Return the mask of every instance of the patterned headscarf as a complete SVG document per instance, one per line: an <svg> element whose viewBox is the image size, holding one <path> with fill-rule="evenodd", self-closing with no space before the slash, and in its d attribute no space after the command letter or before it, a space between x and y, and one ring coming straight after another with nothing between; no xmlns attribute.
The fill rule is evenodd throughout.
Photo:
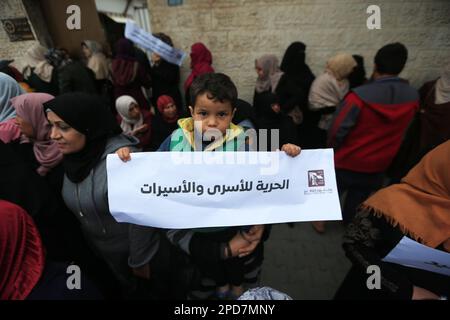
<svg viewBox="0 0 450 320"><path fill-rule="evenodd" d="M291 297L286 294L269 287L257 287L259 288L250 289L243 293L238 299L239 300L293 300Z"/></svg>

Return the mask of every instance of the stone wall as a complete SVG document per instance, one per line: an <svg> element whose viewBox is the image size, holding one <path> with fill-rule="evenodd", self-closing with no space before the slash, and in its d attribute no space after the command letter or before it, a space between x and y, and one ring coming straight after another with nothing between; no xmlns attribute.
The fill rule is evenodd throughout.
<svg viewBox="0 0 450 320"><path fill-rule="evenodd" d="M450 0L379 0L373 1L351 0L184 0L181 6L168 6L167 0L148 0L153 32L165 32L172 37L176 46L188 52L191 44L200 41L205 43L213 53L213 65L216 70L230 75L237 85L242 98L251 101L256 75L254 68L254 60L262 54L271 53L276 54L280 60L287 46L294 41L301 41L307 44L307 61L316 75L322 71L327 59L338 52L346 52L363 55L366 63L366 70L369 75L372 71L374 54L384 44L397 41L404 43L409 51L409 59L402 76L409 79L416 88L425 81L438 77L440 69L445 62L450 62ZM381 10L381 30L369 30L365 24L369 15L366 11L370 4L377 4ZM189 72L189 57L182 66L182 76L183 82Z"/></svg>

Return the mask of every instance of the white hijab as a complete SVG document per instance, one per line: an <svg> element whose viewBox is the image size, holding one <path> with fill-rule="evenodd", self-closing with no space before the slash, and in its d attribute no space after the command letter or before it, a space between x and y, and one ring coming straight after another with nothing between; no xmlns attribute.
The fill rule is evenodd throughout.
<svg viewBox="0 0 450 320"><path fill-rule="evenodd" d="M133 119L129 118L129 108L132 103L139 105L133 97L127 95L123 95L116 99L116 108L119 114L122 118L122 121L120 125L124 133L129 134L136 128L137 128L143 124L143 119L142 112L139 119Z"/></svg>

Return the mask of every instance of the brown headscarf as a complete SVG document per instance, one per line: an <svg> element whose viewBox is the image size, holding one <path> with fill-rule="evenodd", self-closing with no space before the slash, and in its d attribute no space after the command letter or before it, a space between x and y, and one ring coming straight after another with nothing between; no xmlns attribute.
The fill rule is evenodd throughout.
<svg viewBox="0 0 450 320"><path fill-rule="evenodd" d="M430 151L402 180L401 183L390 186L377 192L362 204L362 208L369 210L378 216L383 216L394 226L399 226L404 233L427 246L435 248L442 244L449 252L450 232L450 140Z"/></svg>

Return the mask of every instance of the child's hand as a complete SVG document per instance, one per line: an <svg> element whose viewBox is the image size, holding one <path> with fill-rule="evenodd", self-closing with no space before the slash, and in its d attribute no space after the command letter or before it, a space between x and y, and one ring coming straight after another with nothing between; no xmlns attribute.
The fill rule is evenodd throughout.
<svg viewBox="0 0 450 320"><path fill-rule="evenodd" d="M123 162L126 162L131 160L130 151L131 150L127 147L122 147L116 151L116 153Z"/></svg>
<svg viewBox="0 0 450 320"><path fill-rule="evenodd" d="M140 126L139 129L140 132L146 132L148 130L149 126L148 124L144 124Z"/></svg>
<svg viewBox="0 0 450 320"><path fill-rule="evenodd" d="M293 144L287 143L282 146L281 151L283 151L288 155L292 157L295 157L299 155L301 151L301 148L298 146Z"/></svg>

